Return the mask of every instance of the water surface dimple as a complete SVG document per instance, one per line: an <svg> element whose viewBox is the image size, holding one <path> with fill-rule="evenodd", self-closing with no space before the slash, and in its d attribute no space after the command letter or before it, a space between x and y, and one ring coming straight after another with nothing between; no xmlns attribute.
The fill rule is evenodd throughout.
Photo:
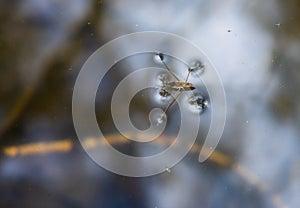
<svg viewBox="0 0 300 208"><path fill-rule="evenodd" d="M188 101L190 110L194 112L198 112L202 113L208 106L208 100L202 96L200 95L194 95L192 96L188 99Z"/></svg>
<svg viewBox="0 0 300 208"><path fill-rule="evenodd" d="M189 71L200 75L201 74L203 73L205 69L205 65L200 61L199 60L195 60L193 61L192 61L189 67Z"/></svg>

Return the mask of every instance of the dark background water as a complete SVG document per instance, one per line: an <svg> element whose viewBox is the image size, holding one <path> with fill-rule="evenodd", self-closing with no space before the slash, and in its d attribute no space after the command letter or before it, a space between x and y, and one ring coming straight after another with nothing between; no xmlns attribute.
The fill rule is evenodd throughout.
<svg viewBox="0 0 300 208"><path fill-rule="evenodd" d="M44 0L37 1L31 0L17 1L0 1L0 147L1 152L0 173L0 207L185 207L300 207L300 146L299 139L300 107L299 103L300 75L300 2L295 0L281 1L277 0L261 1L232 0L224 2L216 1L140 1L134 0L114 1L74 0L70 1ZM216 151L219 155L199 164L197 151L192 151L179 164L162 174L146 178L130 178L116 175L105 170L92 161L83 150L76 136L72 121L72 93L77 75L86 59L97 49L108 41L128 33L147 30L155 30L174 33L183 36L197 45L210 59L217 69L224 84L227 102L227 119L224 133ZM109 74L101 86L105 88L105 93L97 94L96 112L99 124L105 133L114 135L115 131L108 108L113 87L127 74L140 67L144 57L137 56L116 65L119 71ZM152 103L150 96L137 97L132 104L133 123L142 128L147 126L146 120ZM171 112L170 123L167 128L167 134L176 133L178 124L176 114L177 110L175 105ZM135 154L139 146L133 144L116 142L113 146L125 152ZM43 147L57 144L51 151L43 152ZM144 148L152 153L158 150L148 146ZM125 46L119 50L127 50Z"/></svg>

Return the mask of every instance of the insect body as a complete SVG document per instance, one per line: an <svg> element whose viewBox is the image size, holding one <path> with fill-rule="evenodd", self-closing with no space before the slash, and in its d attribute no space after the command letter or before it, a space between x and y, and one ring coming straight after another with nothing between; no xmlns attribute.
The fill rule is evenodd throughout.
<svg viewBox="0 0 300 208"><path fill-rule="evenodd" d="M168 88L172 90L185 91L191 91L195 89L195 87L192 83L184 82L177 81L173 82L168 82L164 83L166 88Z"/></svg>
<svg viewBox="0 0 300 208"><path fill-rule="evenodd" d="M173 72L170 69L167 65L164 60L164 55L161 53L157 53L157 55L160 59L166 68L172 76L173 77L177 80L176 81L168 82L164 81L166 80L161 80L163 81L163 85L161 90L160 93L161 96L168 96L171 94L170 91L176 91L176 93L172 100L171 99L164 111L165 114L179 96L183 91L191 91L195 89L195 86L191 83L188 82L188 79L191 72L193 72L193 68L189 68L187 76L185 79L185 81L180 80L180 78Z"/></svg>

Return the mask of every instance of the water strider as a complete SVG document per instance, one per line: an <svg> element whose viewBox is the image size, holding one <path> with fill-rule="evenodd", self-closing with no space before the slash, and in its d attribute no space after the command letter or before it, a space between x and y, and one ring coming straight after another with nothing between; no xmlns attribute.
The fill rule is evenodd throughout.
<svg viewBox="0 0 300 208"><path fill-rule="evenodd" d="M163 86L159 93L161 96L165 97L171 95L170 91L175 91L175 96L170 101L164 110L164 113L166 113L170 107L174 104L175 100L179 97L182 92L187 91L192 91L196 89L196 88L193 83L188 82L189 77L191 73L196 71L198 69L203 69L204 67L199 61L188 68L188 73L184 81L179 78L174 72L172 72L164 60L164 54L160 53L156 53L156 55L166 68L171 75L176 79L176 81L172 81L170 82L165 79L162 79Z"/></svg>

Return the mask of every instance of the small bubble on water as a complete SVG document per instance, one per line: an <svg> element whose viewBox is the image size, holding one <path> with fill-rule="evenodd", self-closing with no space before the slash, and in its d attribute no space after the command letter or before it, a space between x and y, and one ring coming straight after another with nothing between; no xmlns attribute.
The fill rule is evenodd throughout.
<svg viewBox="0 0 300 208"><path fill-rule="evenodd" d="M205 67L203 63L197 60L195 61L194 61L190 64L189 71L191 72L200 73L200 74L204 72Z"/></svg>
<svg viewBox="0 0 300 208"><path fill-rule="evenodd" d="M171 173L171 169L168 167L166 167L165 171L169 173Z"/></svg>
<svg viewBox="0 0 300 208"><path fill-rule="evenodd" d="M189 104L196 108L199 112L201 112L205 110L207 108L208 104L208 100L200 95L195 95L189 98Z"/></svg>
<svg viewBox="0 0 300 208"><path fill-rule="evenodd" d="M281 25L281 23L276 23L275 26L279 28Z"/></svg>
<svg viewBox="0 0 300 208"><path fill-rule="evenodd" d="M158 126L162 124L165 120L165 116L164 115L161 115L157 118L156 123L157 127Z"/></svg>
<svg viewBox="0 0 300 208"><path fill-rule="evenodd" d="M158 118L160 119L157 119L157 125L159 125L163 123L163 119L162 118Z"/></svg>

